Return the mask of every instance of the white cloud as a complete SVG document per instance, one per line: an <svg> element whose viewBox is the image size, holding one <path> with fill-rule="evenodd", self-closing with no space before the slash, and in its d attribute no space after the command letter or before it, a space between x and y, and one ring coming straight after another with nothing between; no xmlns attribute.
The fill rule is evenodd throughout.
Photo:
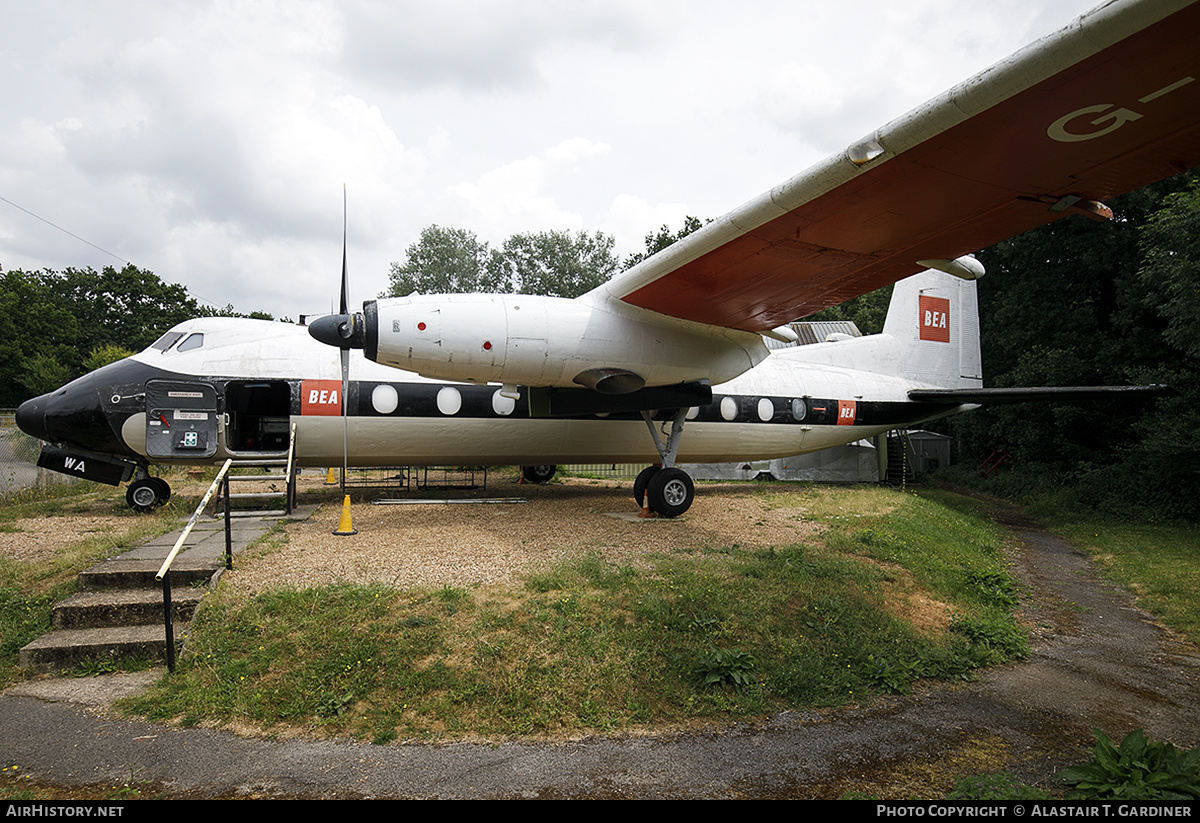
<svg viewBox="0 0 1200 823"><path fill-rule="evenodd" d="M853 8L816 1L753 0L736 6L711 0L452 1L448 2L292 0L1 2L5 23L0 35L0 195L57 226L0 202L0 266L28 268L113 265L112 251L219 305L291 315L326 309L341 260L342 186L348 191L350 271L360 300L385 288L387 268L432 222L463 227L497 243L513 232L560 229L614 233L623 254L641 250L644 235L689 216L714 218L1086 9L1094 0L994 0L990 3L864 0Z"/></svg>
<svg viewBox="0 0 1200 823"><path fill-rule="evenodd" d="M600 222L599 229L618 239L617 252L622 259L645 251L645 237L666 225L672 232L681 230L685 217L692 216L684 203L650 203L634 194L621 194L614 198L609 208Z"/></svg>
<svg viewBox="0 0 1200 823"><path fill-rule="evenodd" d="M579 230L583 228L583 215L560 205L554 191L570 183L584 167L608 154L609 146L580 138L572 138L556 144L537 155L516 160L482 174L477 180L461 182L450 187L451 199L457 203L454 210L469 221L467 225L455 224L455 228L468 228L489 241L497 242L514 233L545 230Z"/></svg>

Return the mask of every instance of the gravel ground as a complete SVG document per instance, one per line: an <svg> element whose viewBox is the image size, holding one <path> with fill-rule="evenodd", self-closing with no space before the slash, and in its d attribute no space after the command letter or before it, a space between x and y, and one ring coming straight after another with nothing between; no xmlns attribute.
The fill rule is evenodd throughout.
<svg viewBox="0 0 1200 823"><path fill-rule="evenodd" d="M91 515L78 516L18 519L4 531L0 531L0 556L31 563L38 563L47 560L57 552L91 535L125 530L130 524L129 517Z"/></svg>
<svg viewBox="0 0 1200 823"><path fill-rule="evenodd" d="M391 505L360 502L350 508L356 536L334 536L342 511L338 505L327 505L307 521L288 526L288 544L278 552L259 557L227 578L229 583L252 593L274 585L318 585L341 581L360 583L383 580L399 586L463 586L511 582L523 572L547 567L566 555L595 551L613 563L636 563L640 556L683 548L738 544L744 547L783 545L803 539L817 528L795 505L780 505L778 493L762 494L744 483L700 486L693 506L685 516L672 520L640 518L629 481L569 479L546 486L518 485L509 480L491 482L480 498L526 502L454 504L434 502ZM436 491L406 498L445 499ZM803 493L801 486L781 493L791 496Z"/></svg>

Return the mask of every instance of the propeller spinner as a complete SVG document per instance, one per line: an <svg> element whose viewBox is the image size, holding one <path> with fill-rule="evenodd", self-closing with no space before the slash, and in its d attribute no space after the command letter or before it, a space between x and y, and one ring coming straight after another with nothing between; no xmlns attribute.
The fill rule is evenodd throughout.
<svg viewBox="0 0 1200 823"><path fill-rule="evenodd" d="M310 336L322 343L341 349L363 348L365 335L365 319L363 313L347 313L343 305L342 313L322 316L310 322L309 327Z"/></svg>

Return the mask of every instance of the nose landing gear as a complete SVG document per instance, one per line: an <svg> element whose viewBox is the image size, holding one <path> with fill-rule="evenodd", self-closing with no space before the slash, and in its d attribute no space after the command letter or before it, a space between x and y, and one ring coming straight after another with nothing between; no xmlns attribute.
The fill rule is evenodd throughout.
<svg viewBox="0 0 1200 823"><path fill-rule="evenodd" d="M127 504L133 509L140 512L149 512L164 504L170 499L171 491L169 484L165 480L142 473L127 486L126 496Z"/></svg>

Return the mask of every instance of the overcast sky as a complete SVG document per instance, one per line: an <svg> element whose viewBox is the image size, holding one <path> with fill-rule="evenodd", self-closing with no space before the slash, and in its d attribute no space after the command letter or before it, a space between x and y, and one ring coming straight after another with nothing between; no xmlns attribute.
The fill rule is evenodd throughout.
<svg viewBox="0 0 1200 823"><path fill-rule="evenodd" d="M352 301L374 298L387 286L387 270L430 224L469 229L496 246L515 232L567 229L611 233L622 256L643 249L643 236L666 223L677 229L686 215L714 219L1093 7L1099 0L723 0L550 0L294 1L0 0L0 267L9 270L137 264L210 304L291 317L328 311L335 304L342 252L343 186L348 195L349 259Z"/></svg>

